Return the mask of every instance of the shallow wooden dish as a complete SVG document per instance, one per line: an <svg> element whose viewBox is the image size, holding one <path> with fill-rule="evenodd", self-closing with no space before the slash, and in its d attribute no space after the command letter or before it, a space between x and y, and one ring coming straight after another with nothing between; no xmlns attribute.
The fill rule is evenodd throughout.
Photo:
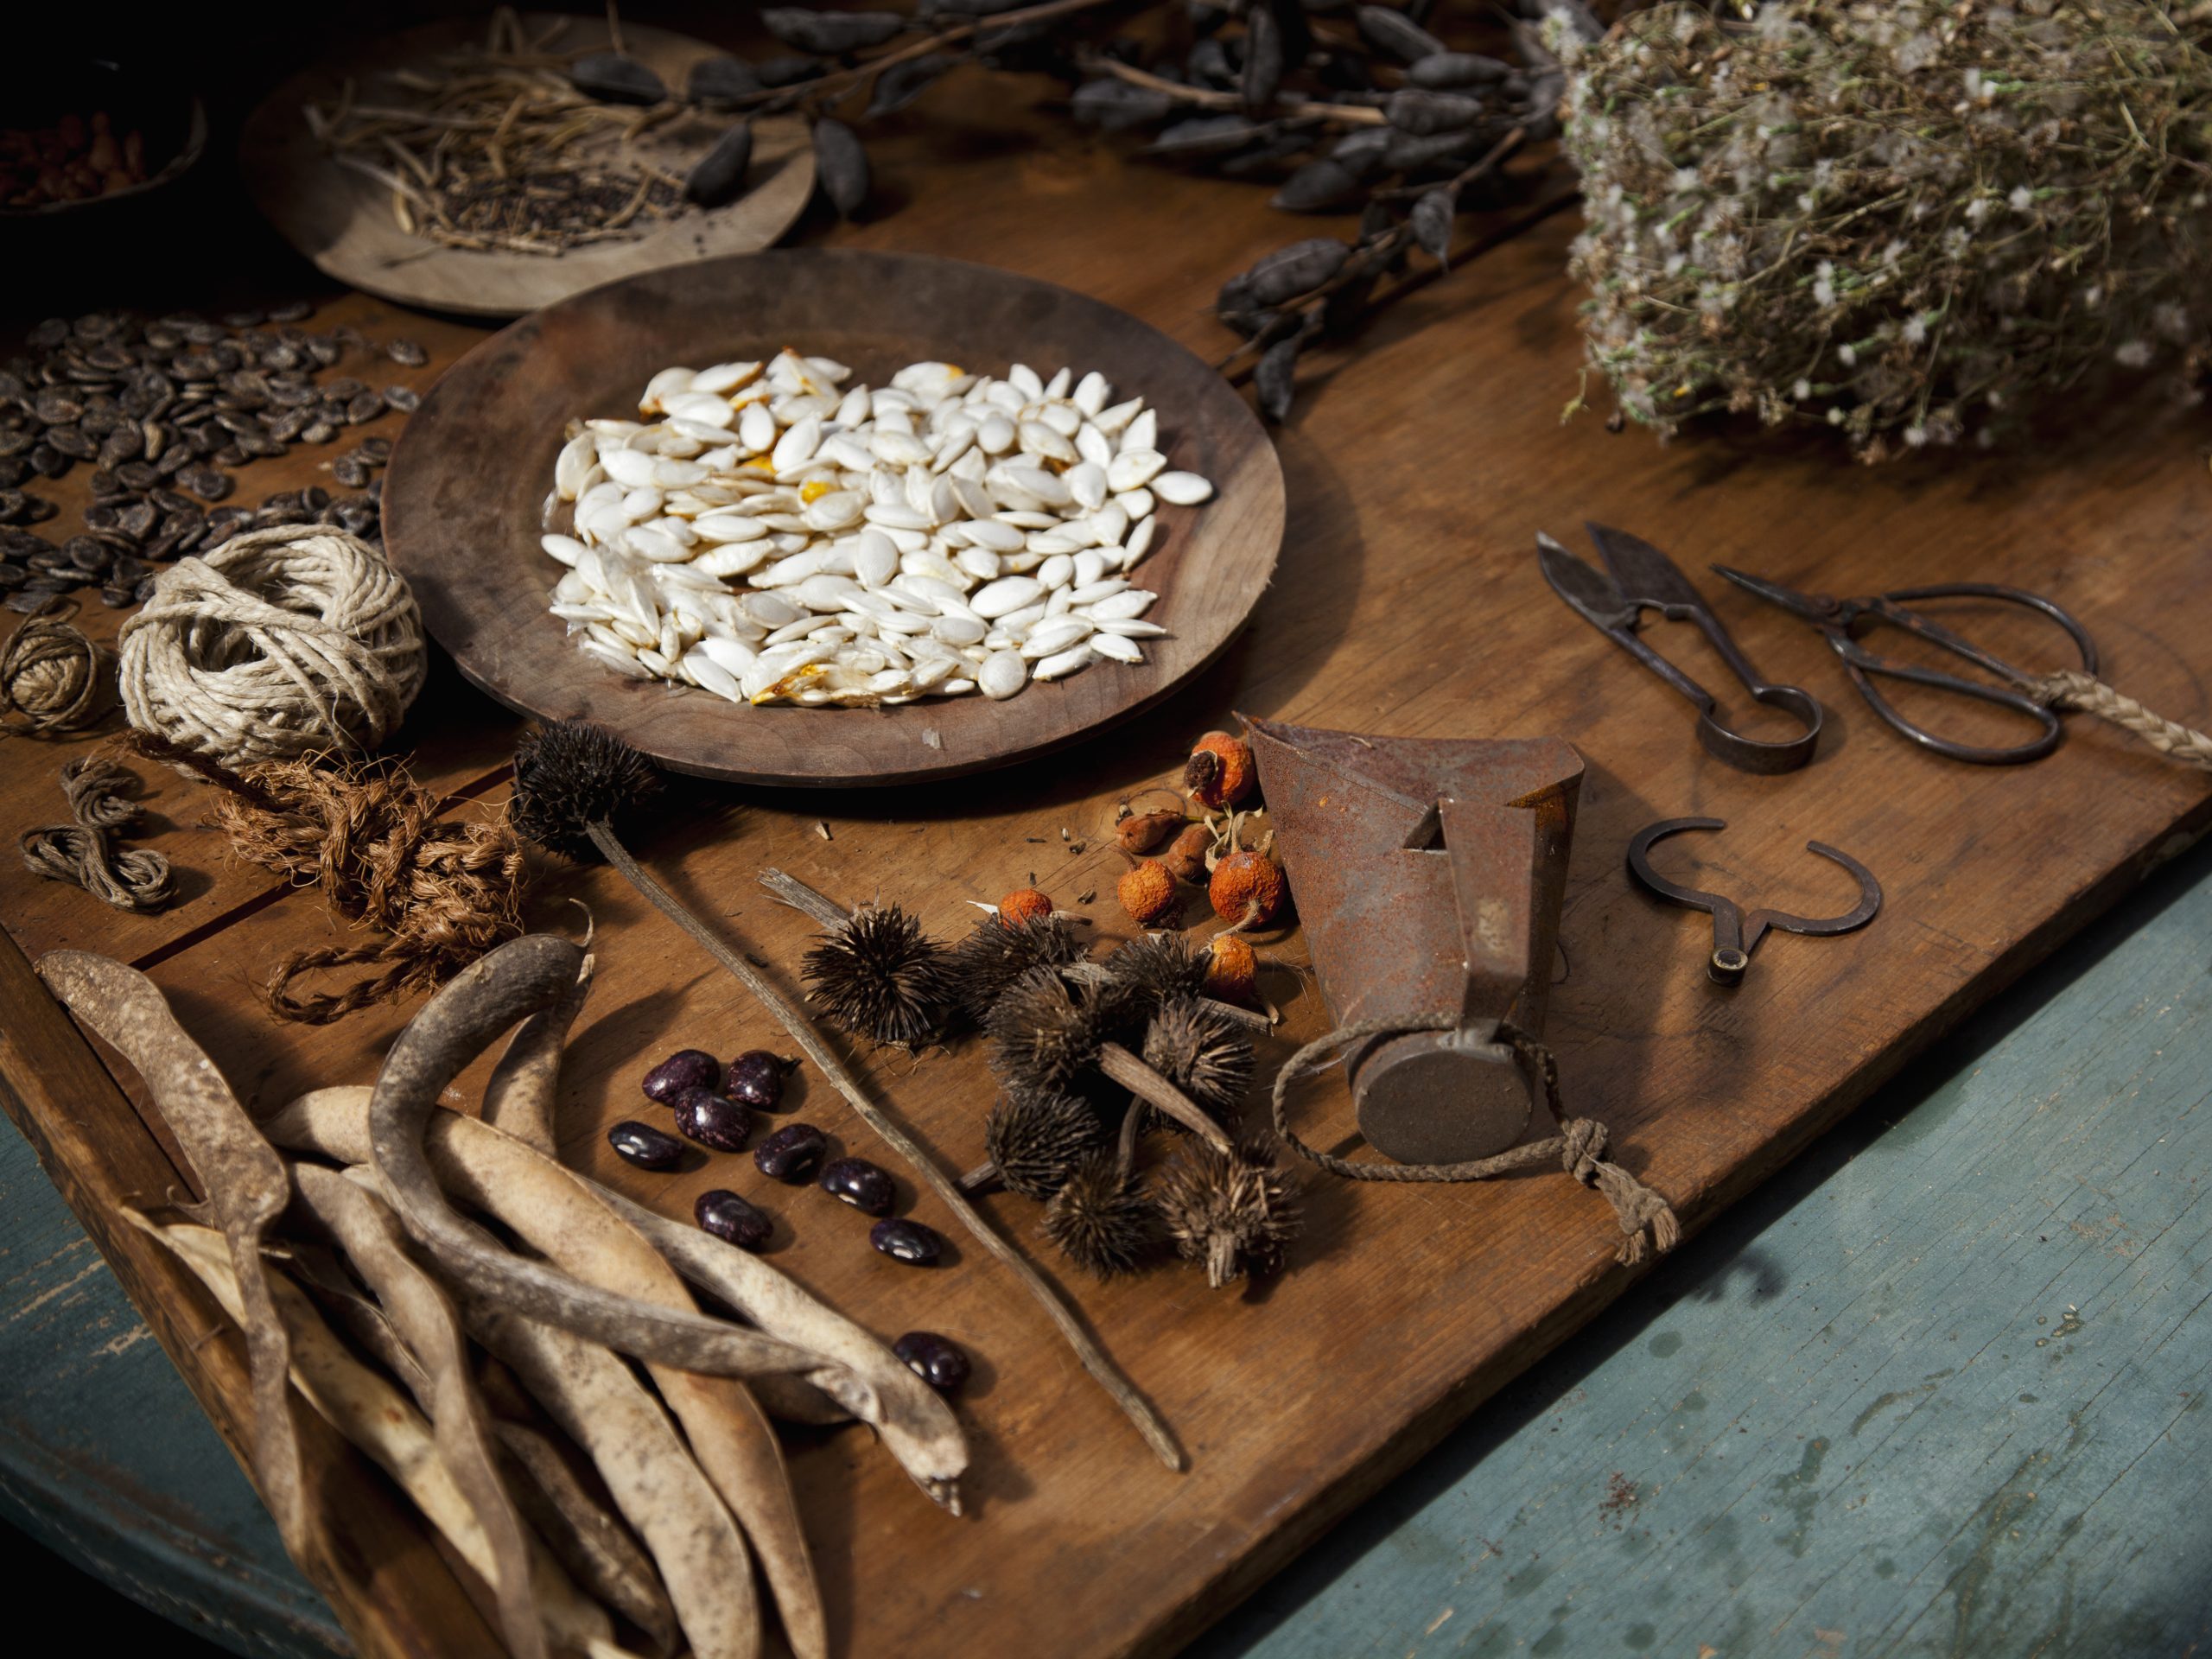
<svg viewBox="0 0 2212 1659"><path fill-rule="evenodd" d="M1243 401L1204 362L1130 315L1068 290L982 266L923 256L808 250L779 251L670 268L612 284L526 317L467 355L432 390L395 448L383 498L386 545L418 595L429 630L472 681L516 709L547 719L581 715L604 724L671 768L724 779L779 785L890 785L969 772L1059 747L1152 705L1213 659L1243 624L1272 575L1284 524L1284 480L1271 442ZM576 416L634 416L638 392L659 368L768 356L785 345L842 360L872 385L918 359L944 359L997 372L1020 360L1049 374L1065 363L1107 373L1121 397L1140 392L1159 406L1168 464L1212 479L1218 493L1204 508L1164 508L1156 546L1135 575L1161 597L1152 613L1173 636L1148 641L1143 665L1103 664L999 703L967 696L875 710L742 707L700 690L622 680L575 648L544 607L562 569L539 547L541 517L565 422Z"/></svg>
<svg viewBox="0 0 2212 1659"><path fill-rule="evenodd" d="M468 315L510 318L626 276L675 264L769 247L798 219L812 192L815 166L804 123L792 117L756 119L750 188L736 200L713 211L688 213L635 239L590 245L555 257L448 248L418 238L397 225L389 192L372 180L334 162L308 129L302 106L335 97L346 79L364 87L376 74L483 41L486 22L479 17L435 22L374 41L290 77L257 108L240 135L240 167L258 208L292 245L332 278L397 302ZM625 23L624 48L680 91L696 61L720 54L706 42L666 30ZM641 149L671 171L682 174L728 129L729 117L679 117L641 143ZM521 22L532 39L558 22L557 50L582 52L605 48L609 35L604 20L526 12Z"/></svg>

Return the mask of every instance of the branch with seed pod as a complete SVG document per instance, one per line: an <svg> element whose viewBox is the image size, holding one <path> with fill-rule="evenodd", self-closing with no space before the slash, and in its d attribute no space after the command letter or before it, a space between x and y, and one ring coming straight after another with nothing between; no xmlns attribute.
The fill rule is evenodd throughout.
<svg viewBox="0 0 2212 1659"><path fill-rule="evenodd" d="M1070 84L1069 109L1078 122L1110 133L1148 131L1146 156L1233 178L1273 181L1272 205L1287 213L1365 212L1356 244L1317 238L1281 250L1224 286L1218 313L1249 339L1222 365L1256 378L1262 411L1278 422L1289 415L1300 349L1323 335L1344 335L1380 306L1528 229L1578 199L1572 184L1454 251L1452 223L1474 185L1510 200L1502 163L1528 143L1555 135L1565 74L1529 20L1544 18L1587 41L1605 29L1590 7L1561 0L1522 0L1506 28L1513 60L1449 48L1421 25L1426 5L1354 4L1350 25L1310 13L1303 0L1230 0L1223 5L1116 5L1106 35L1100 0L1062 0L1008 10L988 0L939 0L937 12L964 14L950 26L927 25L898 12L780 8L762 14L769 31L807 56L766 65L728 106L748 111L805 110L814 117L817 175L830 202L847 218L861 209L872 184L861 137L837 113L865 90L859 124L904 110L948 72L963 66L1056 75ZM1438 261L1434 270L1404 277L1405 253L1418 245ZM1567 171L1547 157L1545 175Z"/></svg>
<svg viewBox="0 0 2212 1659"><path fill-rule="evenodd" d="M798 1005L657 881L623 845L613 828L613 817L655 787L653 771L641 755L611 734L582 721L566 721L537 730L518 747L510 813L518 832L543 847L573 857L589 849L606 860L638 893L706 949L785 1029L818 1070L868 1126L946 1205L969 1235L1012 1273L1047 1315L1081 1362L1167 1466L1179 1471L1185 1462L1166 1425L1087 1332L1050 1282L995 1232L960 1190L918 1144L874 1103ZM404 1135L388 1137L404 1158ZM385 1162L385 1137L379 1137L379 1163Z"/></svg>

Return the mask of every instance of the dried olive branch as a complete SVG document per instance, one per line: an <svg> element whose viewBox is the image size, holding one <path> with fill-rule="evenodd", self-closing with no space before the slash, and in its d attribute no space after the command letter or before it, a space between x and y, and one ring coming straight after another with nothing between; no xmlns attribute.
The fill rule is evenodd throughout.
<svg viewBox="0 0 2212 1659"><path fill-rule="evenodd" d="M1051 1282L996 1232L969 1201L954 1178L946 1175L913 1140L877 1107L800 1007L663 887L633 858L604 820L594 820L582 826L595 849L639 893L701 944L766 1008L869 1128L905 1160L915 1174L938 1196L981 1246L1012 1272L1053 1322L1085 1369L1117 1404L1163 1462L1179 1473L1187 1463L1164 1421L1089 1334Z"/></svg>
<svg viewBox="0 0 2212 1659"><path fill-rule="evenodd" d="M1080 67L1161 94L1175 101L1211 110L1240 111L1246 106L1240 92L1196 86L1166 79L1103 54L1085 54L1077 60ZM1387 126L1389 118L1381 109L1366 105L1329 103L1287 94L1278 96L1274 104L1291 117L1318 117L1351 125Z"/></svg>

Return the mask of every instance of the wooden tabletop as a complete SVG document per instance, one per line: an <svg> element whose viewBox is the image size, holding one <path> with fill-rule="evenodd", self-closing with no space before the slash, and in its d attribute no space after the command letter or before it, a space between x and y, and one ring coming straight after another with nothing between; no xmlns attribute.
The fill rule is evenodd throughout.
<svg viewBox="0 0 2212 1659"><path fill-rule="evenodd" d="M1298 417L1281 435L1291 524L1276 580L1244 639L1187 693L1113 735L1013 772L891 795L681 791L638 838L647 861L779 969L795 963L805 929L754 895L758 868L779 864L840 895L897 897L940 930L1031 873L1115 932L1103 825L1231 709L1376 733L1568 737L1589 759L1549 1030L1571 1108L1602 1117L1623 1160L1698 1225L1758 1183L1966 1013L2062 942L2208 821L2205 784L2078 720L2050 760L2018 771L1957 767L1910 753L1842 689L1823 647L1786 618L1721 601L1737 639L1772 677L1808 683L1830 704L1830 734L1810 772L1777 779L1732 773L1694 747L1683 704L1560 606L1535 575L1533 537L1592 518L1635 528L1697 569L1714 558L1843 592L1942 578L2006 579L2054 594L2088 619L2121 687L2177 717L2204 723L2207 480L2201 417L2143 397L2075 410L2062 447L1860 471L1823 448L1703 434L1671 447L1557 417L1576 383L1575 296L1560 274L1572 225L1556 220L1421 290L1310 368ZM800 1205L784 1264L886 1335L923 1322L962 1336L984 1361L968 1411L979 1447L969 1521L941 1523L855 1434L808 1443L793 1465L839 1640L852 1651L1161 1650L1185 1640L1624 1287L1605 1206L1559 1176L1458 1189L1357 1191L1313 1177L1296 1270L1255 1293L1212 1296L1178 1273L1077 1294L1089 1319L1176 1425L1195 1461L1185 1477L1161 1472L1001 1280L971 1252L926 1283L862 1259ZM340 932L315 899L226 861L192 786L152 779L159 846L186 872L179 906L144 919L0 868L0 1090L72 1199L95 1217L119 1194L154 1203L182 1177L127 1067L104 1074L27 976L26 959L67 944L142 965L260 1110L315 1084L366 1080L405 1009L310 1031L271 1027L251 992L282 952ZM1154 171L1036 111L1039 84L982 97L954 81L931 96L957 122L906 118L877 149L881 217L808 237L986 259L1120 304L1203 353L1229 344L1205 309L1220 278L1300 232L1248 188ZM550 926L581 897L598 918L601 992L576 1041L564 1103L564 1150L583 1167L674 1211L709 1180L612 1168L599 1132L661 1050L768 1042L766 1020L605 872L559 869L536 884L531 917ZM1705 874L1774 904L1817 913L1835 893L1804 841L1829 840L1872 866L1889 893L1881 920L1849 939L1771 939L1732 999L1704 983L1702 918L1632 893L1619 869L1627 836L1649 819L1697 810L1735 820ZM419 776L473 811L499 802L515 722L442 671L399 740ZM128 1239L99 1241L220 1426L235 1438L236 1362L205 1305L179 1293ZM875 1084L948 1163L973 1159L985 1072L973 1047L917 1065L862 1055ZM0 796L10 828L61 817L52 769L79 746L11 744ZM418 1623L367 1581L344 1607L357 1633L404 1645L467 1615L454 1592ZM342 296L317 319L420 339L442 365L479 335ZM250 474L249 493L313 482L313 451ZM802 1104L857 1151L866 1136L817 1089ZM2038 660L2047 644L1979 619L1998 648ZM1291 1002L1294 1038L1326 1025L1311 994ZM1708 677L1719 670L1669 628L1662 647Z"/></svg>

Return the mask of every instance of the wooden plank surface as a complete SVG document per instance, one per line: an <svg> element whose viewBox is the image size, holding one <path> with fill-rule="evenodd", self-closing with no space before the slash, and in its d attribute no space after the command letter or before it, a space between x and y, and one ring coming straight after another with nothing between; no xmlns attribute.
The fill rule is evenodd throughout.
<svg viewBox="0 0 2212 1659"><path fill-rule="evenodd" d="M2202 1080L2212 1056L2202 941L2212 929L2212 846L2199 844L2001 996L1523 1376L1188 1649L1193 1659L1370 1659L1524 1653L1784 1654L1825 1659L2181 1653L2210 1636L2197 1588L2212 1566L2202 1517L2209 1224L2197 1196L2212 1163ZM16 1525L232 1651L308 1659L340 1638L327 1611L289 1565L258 1501L22 1141L0 1136L0 1505Z"/></svg>
<svg viewBox="0 0 2212 1659"><path fill-rule="evenodd" d="M1117 863L1095 840L1119 798L1173 768L1189 737L1235 708L1312 723L1408 734L1566 735L1589 757L1551 1024L1570 1109L1605 1118L1623 1160L1697 1224L1754 1185L1925 1044L2086 920L2208 817L2204 785L2079 721L2057 756L2025 771L1972 771L1913 755L1843 694L1823 648L1785 619L1722 601L1738 639L1773 677L1807 682L1831 703L1831 737L1809 772L1751 779L1696 749L1681 703L1559 606L1535 573L1533 534L1591 517L1637 529L1696 566L1720 557L1805 585L1857 590L1941 577L1996 576L2050 590L2087 617L2120 685L2179 718L2203 719L2206 474L2187 416L2145 401L2084 413L2061 457L1972 456L1867 474L1820 449L1703 437L1668 448L1555 418L1575 377L1574 296L1558 274L1571 227L1554 223L1415 296L1370 329L1357 356L1319 364L1282 451L1292 493L1282 564L1247 637L1187 695L1109 738L1003 775L883 796L675 793L637 839L653 867L782 969L797 960L804 929L755 895L754 872L779 863L840 894L899 897L941 929L1033 870L1064 898L1109 890ZM1286 1278L1220 1296L1173 1271L1078 1295L1088 1318L1174 1422L1196 1465L1182 1478L1162 1471L975 1252L925 1279L877 1258L819 1194L772 1195L797 1235L779 1260L885 1335L924 1324L969 1343L983 1363L968 1408L978 1449L969 1521L935 1517L883 1458L848 1433L799 1446L793 1463L840 1645L851 1651L1159 1651L1186 1639L1624 1287L1604 1205L1549 1174L1478 1188L1373 1190L1306 1180L1312 1225ZM957 140L896 139L881 171L907 211L840 238L989 258L1122 304L1192 344L1219 343L1202 309L1218 276L1286 237L1254 192L1136 170L1009 102L972 101ZM564 1137L582 1166L671 1210L704 1185L764 1185L736 1160L663 1179L613 1166L596 1131L631 1110L635 1076L668 1046L735 1049L773 1039L769 1023L603 871L562 871L538 883L531 914L556 925L576 894L599 918L602 976L564 1091ZM18 912L24 876L0 877L0 912L31 954L64 941L147 959L184 1019L264 1111L308 1084L365 1079L400 1014L366 1015L326 1031L272 1030L247 995L279 953L327 930L313 897L294 893L197 932L103 916L82 894ZM1619 870L1626 836L1648 819L1693 810L1736 819L1709 871L1746 897L1815 912L1835 893L1803 840L1828 839L1872 866L1890 896L1884 918L1850 939L1774 939L1732 998L1703 982L1701 918L1631 893ZM973 1047L918 1065L868 1061L895 1106L950 1163L973 1160L986 1073ZM510 725L467 692L430 704L416 722L438 775L489 799ZM0 780L0 801L25 823L53 816L51 773L18 766ZM817 1087L800 1107L856 1151L867 1138ZM1979 620L1993 643L2037 659L2047 645ZM187 864L218 863L210 836L179 830ZM1293 1004L1292 1038L1325 1023L1310 995ZM1662 645L1708 677L1716 671L1669 628ZM1026 1233L1034 1211L1001 1198L994 1213Z"/></svg>

